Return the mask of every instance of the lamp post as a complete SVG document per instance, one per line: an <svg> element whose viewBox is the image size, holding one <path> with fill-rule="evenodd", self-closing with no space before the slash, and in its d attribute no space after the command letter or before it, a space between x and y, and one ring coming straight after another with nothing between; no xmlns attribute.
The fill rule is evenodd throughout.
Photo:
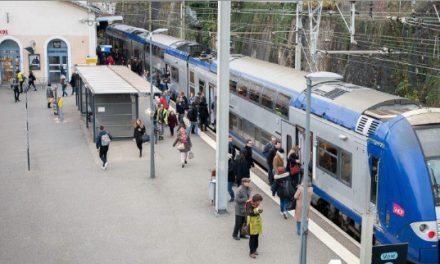
<svg viewBox="0 0 440 264"><path fill-rule="evenodd" d="M168 31L168 29L164 28L160 28L148 33L150 42L149 45L149 53L150 75L150 107L151 111L150 118L150 169L150 178L155 178L155 170L154 149L154 141L155 143L154 136L154 114L155 110L154 101L154 94L152 77L153 72L152 59L152 36L155 34L162 33Z"/></svg>
<svg viewBox="0 0 440 264"><path fill-rule="evenodd" d="M307 208L308 200L307 202L308 197L307 192L308 188L309 168L308 170L310 159L310 125L311 103L311 91L313 86L327 82L342 80L343 76L335 73L327 72L316 72L306 75L305 77L307 81L306 121L306 130L305 149L305 153L304 174L302 183L303 187L303 198L301 224L301 243L299 264L306 264L307 248L308 223ZM314 81L318 81L318 83L313 84Z"/></svg>

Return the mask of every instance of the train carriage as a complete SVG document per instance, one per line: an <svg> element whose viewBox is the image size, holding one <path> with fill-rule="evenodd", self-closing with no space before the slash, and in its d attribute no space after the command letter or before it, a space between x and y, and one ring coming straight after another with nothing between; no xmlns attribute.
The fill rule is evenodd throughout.
<svg viewBox="0 0 440 264"><path fill-rule="evenodd" d="M360 237L361 214L371 205L376 215L375 228L375 240L377 244L409 243L408 259L416 263L439 263L440 215L440 109L428 109L406 99L344 82L336 81L315 86L312 92L311 143L313 170L313 183L316 194L313 200L318 209L352 235ZM276 135L287 151L294 143L301 147L301 160L304 160L304 135L306 102L305 97L306 84L304 76L308 73L243 56L232 56L230 62L230 104L229 129L236 145L241 148L247 138L255 139L254 157L261 165L266 165L261 151L272 135ZM165 56L156 58L178 78L171 78L172 89L188 94L203 91L209 101L211 115L215 117L216 75L217 67L215 59L201 58L191 53L190 43L181 51L172 44L161 46L165 51ZM128 33L127 39L138 40L134 34ZM369 198L364 187L369 184L371 193ZM200 46L195 45L195 50L200 51Z"/></svg>

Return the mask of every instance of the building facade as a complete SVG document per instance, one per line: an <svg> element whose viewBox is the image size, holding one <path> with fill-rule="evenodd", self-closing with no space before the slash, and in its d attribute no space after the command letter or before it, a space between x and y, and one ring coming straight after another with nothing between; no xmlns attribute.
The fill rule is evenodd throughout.
<svg viewBox="0 0 440 264"><path fill-rule="evenodd" d="M96 59L96 25L95 21L96 11L82 4L71 1L0 1L0 84L9 84L16 75L15 71L20 70L27 76L31 69L39 81L55 83L59 82L62 72L69 78L75 64L84 64L89 59Z"/></svg>

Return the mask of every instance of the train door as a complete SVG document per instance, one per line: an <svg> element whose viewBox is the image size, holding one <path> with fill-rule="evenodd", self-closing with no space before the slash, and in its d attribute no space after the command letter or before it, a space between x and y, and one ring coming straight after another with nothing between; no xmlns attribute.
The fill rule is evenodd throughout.
<svg viewBox="0 0 440 264"><path fill-rule="evenodd" d="M294 143L296 133L296 129L295 126L283 120L282 119L281 126L281 133L282 139L281 137L282 146L285 150L286 152L290 152L289 151L295 142Z"/></svg>
<svg viewBox="0 0 440 264"><path fill-rule="evenodd" d="M217 105L216 98L217 100L216 89L216 85L211 83L209 83L208 99L208 103L210 120L210 128L214 130L215 132L216 120L216 115Z"/></svg>
<svg viewBox="0 0 440 264"><path fill-rule="evenodd" d="M370 141L368 146L369 160L369 164L370 178L371 176L370 183L370 204L375 214L375 223L377 228L381 230L380 224L381 220L387 220L385 214L384 210L380 210L379 196L380 176L380 164L381 166L380 158L382 153L382 149L379 145L373 144L372 145Z"/></svg>
<svg viewBox="0 0 440 264"><path fill-rule="evenodd" d="M296 126L296 144L299 146L300 150L300 158L299 156L300 162L303 166L305 161L305 159L304 161L305 155L305 129L299 126ZM313 134L311 131L310 140L310 149L311 157L313 157ZM309 161L312 162L312 160Z"/></svg>

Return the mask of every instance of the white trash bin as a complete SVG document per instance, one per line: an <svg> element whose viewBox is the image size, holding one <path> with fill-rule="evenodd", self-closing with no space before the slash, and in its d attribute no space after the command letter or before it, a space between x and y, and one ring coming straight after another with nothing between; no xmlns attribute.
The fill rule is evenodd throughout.
<svg viewBox="0 0 440 264"><path fill-rule="evenodd" d="M216 180L214 179L210 181L209 180L208 191L208 196L212 203L213 205L215 202L215 194L216 184Z"/></svg>

